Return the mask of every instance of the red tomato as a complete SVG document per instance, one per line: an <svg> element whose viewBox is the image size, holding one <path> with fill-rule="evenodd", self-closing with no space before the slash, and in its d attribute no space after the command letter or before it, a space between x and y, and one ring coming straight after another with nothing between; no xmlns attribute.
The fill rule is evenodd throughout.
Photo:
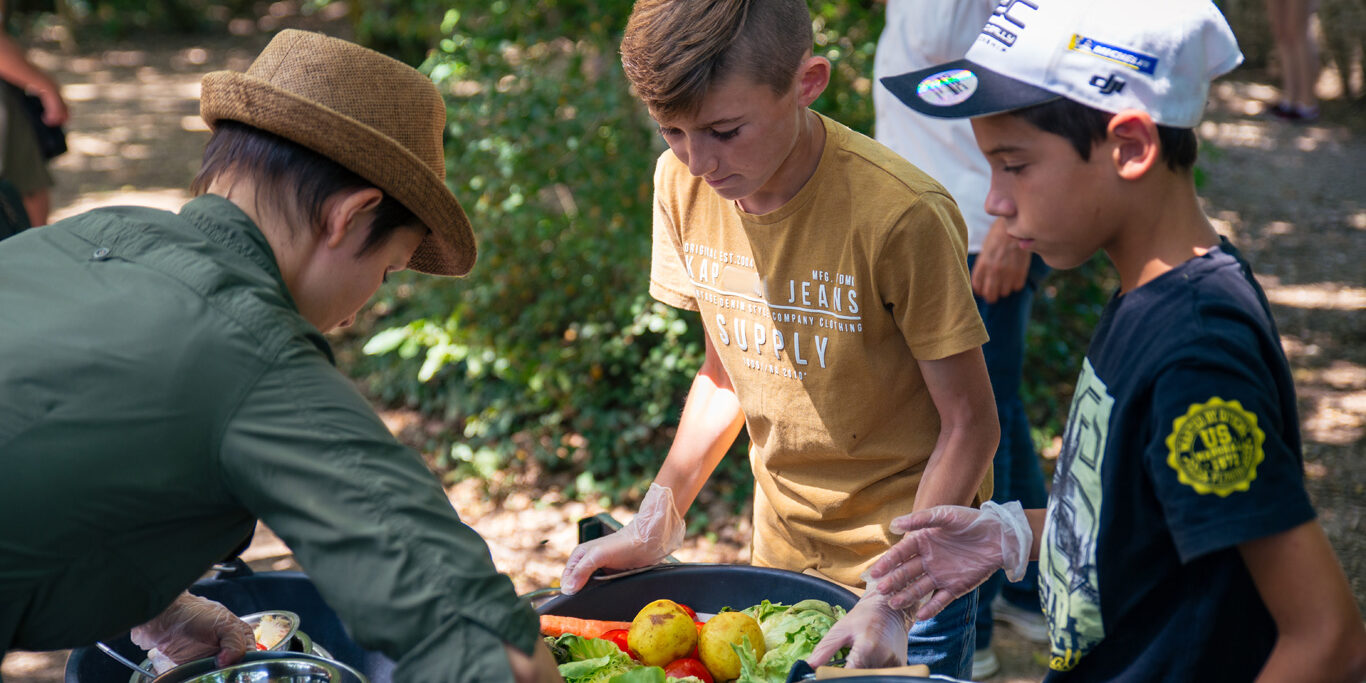
<svg viewBox="0 0 1366 683"><path fill-rule="evenodd" d="M620 650L635 658L628 645L628 629L613 629L604 633L601 638L609 641L616 645Z"/></svg>
<svg viewBox="0 0 1366 683"><path fill-rule="evenodd" d="M678 603L683 610L688 613L689 617L695 621L696 621L696 612L690 607L681 603Z"/></svg>
<svg viewBox="0 0 1366 683"><path fill-rule="evenodd" d="M664 668L666 676L674 678L682 678L690 676L696 677L705 683L714 683L714 679L701 661L695 658L681 658L671 662Z"/></svg>

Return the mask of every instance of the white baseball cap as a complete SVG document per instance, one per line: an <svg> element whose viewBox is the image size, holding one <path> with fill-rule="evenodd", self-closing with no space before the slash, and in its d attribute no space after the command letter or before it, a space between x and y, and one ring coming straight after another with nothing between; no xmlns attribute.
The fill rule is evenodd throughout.
<svg viewBox="0 0 1366 683"><path fill-rule="evenodd" d="M1145 111L1160 125L1192 129L1201 119L1211 80L1235 68L1243 59L1232 31L1218 9L1208 0L1001 0L964 59L882 79L882 83L903 102L918 112L945 119L984 116L1030 106L1063 97L1109 113L1132 108Z"/></svg>

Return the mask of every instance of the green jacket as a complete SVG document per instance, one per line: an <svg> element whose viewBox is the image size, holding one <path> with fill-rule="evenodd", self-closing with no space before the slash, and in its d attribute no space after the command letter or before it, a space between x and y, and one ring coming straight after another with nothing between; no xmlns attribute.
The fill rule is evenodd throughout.
<svg viewBox="0 0 1366 683"><path fill-rule="evenodd" d="M331 350L321 334L299 315L264 236L245 214L224 198L210 195L192 200L177 214L137 207L97 210L0 242L0 656L8 648L41 650L76 646L113 636L158 614L179 593L244 540L259 517L285 541L359 644L393 657L398 681L509 680L502 640L528 653L538 636L537 616L493 565L487 546L459 517L418 455L398 444L349 380L334 368Z"/></svg>

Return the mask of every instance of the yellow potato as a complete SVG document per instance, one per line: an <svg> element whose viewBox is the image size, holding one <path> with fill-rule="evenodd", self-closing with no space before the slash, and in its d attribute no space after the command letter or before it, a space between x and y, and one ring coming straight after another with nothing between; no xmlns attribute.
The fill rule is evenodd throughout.
<svg viewBox="0 0 1366 683"><path fill-rule="evenodd" d="M628 645L639 657L641 662L649 666L662 666L676 659L689 655L697 644L698 638L697 629L690 615L674 601L662 599L650 603L640 610L633 620L628 632Z"/></svg>
<svg viewBox="0 0 1366 683"><path fill-rule="evenodd" d="M698 650L700 658L708 670L717 681L729 681L739 677L741 670L739 657L730 646L748 647L754 654L756 660L762 658L766 651L763 634L757 621L743 612L722 612L711 618L703 625L699 638Z"/></svg>

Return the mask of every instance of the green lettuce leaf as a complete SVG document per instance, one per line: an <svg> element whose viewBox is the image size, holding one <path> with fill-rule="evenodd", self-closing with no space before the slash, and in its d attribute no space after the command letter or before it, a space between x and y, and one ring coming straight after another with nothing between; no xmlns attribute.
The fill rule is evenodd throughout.
<svg viewBox="0 0 1366 683"><path fill-rule="evenodd" d="M613 676L608 683L666 683L666 675L661 667L653 666L648 667L639 667L625 673Z"/></svg>
<svg viewBox="0 0 1366 683"><path fill-rule="evenodd" d="M556 654L559 672L567 683L607 683L617 676L641 667L611 641L585 638L572 634L565 634L556 639L550 645L552 653Z"/></svg>
<svg viewBox="0 0 1366 683"><path fill-rule="evenodd" d="M608 683L703 683L700 679L691 676L680 678L668 677L660 666L638 667L626 673L614 676Z"/></svg>
<svg viewBox="0 0 1366 683"><path fill-rule="evenodd" d="M762 658L755 662L752 654L742 652L740 683L783 683L795 661L808 657L835 622L846 613L842 607L817 600L804 600L790 606L764 601L743 611L757 620L764 635L766 651Z"/></svg>

